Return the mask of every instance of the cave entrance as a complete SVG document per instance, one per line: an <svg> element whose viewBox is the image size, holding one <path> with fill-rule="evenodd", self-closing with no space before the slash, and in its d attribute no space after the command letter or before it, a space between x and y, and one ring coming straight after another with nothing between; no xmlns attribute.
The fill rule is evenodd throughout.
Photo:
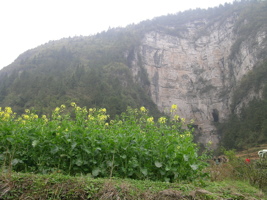
<svg viewBox="0 0 267 200"><path fill-rule="evenodd" d="M214 123L215 122L219 122L219 111L217 109L213 109L212 114Z"/></svg>

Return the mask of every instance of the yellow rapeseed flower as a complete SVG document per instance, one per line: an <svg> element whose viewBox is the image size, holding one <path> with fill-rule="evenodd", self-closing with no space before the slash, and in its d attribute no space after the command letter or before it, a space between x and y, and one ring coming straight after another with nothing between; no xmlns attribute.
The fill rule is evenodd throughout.
<svg viewBox="0 0 267 200"><path fill-rule="evenodd" d="M25 120L28 120L30 118L29 115L24 115L26 114L22 115Z"/></svg>
<svg viewBox="0 0 267 200"><path fill-rule="evenodd" d="M94 120L95 119L94 116L90 115L88 115L88 119L90 120Z"/></svg>
<svg viewBox="0 0 267 200"><path fill-rule="evenodd" d="M106 108L103 108L99 110L99 112L104 113L106 113Z"/></svg>
<svg viewBox="0 0 267 200"><path fill-rule="evenodd" d="M63 104L60 106L62 110L63 110L67 107Z"/></svg>
<svg viewBox="0 0 267 200"><path fill-rule="evenodd" d="M25 113L29 114L30 112L30 110L29 109L25 109Z"/></svg>
<svg viewBox="0 0 267 200"><path fill-rule="evenodd" d="M173 111L177 110L177 105L175 104L174 103L171 107L172 112Z"/></svg>
<svg viewBox="0 0 267 200"><path fill-rule="evenodd" d="M147 111L145 107L143 105L140 109L141 112L145 113Z"/></svg>
<svg viewBox="0 0 267 200"><path fill-rule="evenodd" d="M46 122L48 122L48 120L46 116L47 115L42 115L42 119Z"/></svg>
<svg viewBox="0 0 267 200"><path fill-rule="evenodd" d="M82 110L81 107L77 106L78 107L74 106L76 107L76 111L78 111Z"/></svg>
<svg viewBox="0 0 267 200"><path fill-rule="evenodd" d="M154 122L154 118L153 117L149 117L147 120L148 123L153 123Z"/></svg>
<svg viewBox="0 0 267 200"><path fill-rule="evenodd" d="M180 115L174 115L173 119L176 121L178 121L180 117L178 116Z"/></svg>
<svg viewBox="0 0 267 200"><path fill-rule="evenodd" d="M76 103L75 102L71 102L71 106L74 107L76 107Z"/></svg>
<svg viewBox="0 0 267 200"><path fill-rule="evenodd" d="M2 119L7 120L10 118L10 114L9 113L5 113L4 116L5 117Z"/></svg>
<svg viewBox="0 0 267 200"><path fill-rule="evenodd" d="M100 121L104 121L107 120L107 115L99 115L97 116Z"/></svg>
<svg viewBox="0 0 267 200"><path fill-rule="evenodd" d="M9 114L13 113L12 112L12 111L11 107L5 107L5 112Z"/></svg>
<svg viewBox="0 0 267 200"><path fill-rule="evenodd" d="M55 112L59 112L60 110L59 106L58 108L57 106L55 109Z"/></svg>
<svg viewBox="0 0 267 200"><path fill-rule="evenodd" d="M166 117L160 117L158 120L158 122L163 124L166 123L167 120Z"/></svg>

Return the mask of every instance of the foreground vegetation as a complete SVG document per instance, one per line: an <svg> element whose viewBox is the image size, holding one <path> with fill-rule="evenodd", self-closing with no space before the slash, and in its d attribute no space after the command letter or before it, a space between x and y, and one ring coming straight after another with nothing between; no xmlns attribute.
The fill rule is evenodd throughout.
<svg viewBox="0 0 267 200"><path fill-rule="evenodd" d="M177 106L173 105L170 111L171 118L161 117L156 121L154 118L148 115L148 110L144 107L137 109L128 108L126 112L122 114L115 119L110 120L105 108L97 109L93 108L79 107L73 102L69 108L63 105L54 109L51 117L44 115L40 117L29 110L25 110L25 113L21 115L16 115L9 106L5 108L0 112L0 161L2 165L12 167L13 170L20 172L31 172L44 174L56 172L60 172L71 175L84 174L89 174L94 177L113 177L140 179L145 179L172 182L176 180L191 180L199 176L205 176L201 172L205 164L197 154L198 150L197 146L193 142L192 130L191 123L187 124L184 119L175 114Z"/></svg>
<svg viewBox="0 0 267 200"><path fill-rule="evenodd" d="M70 107L63 105L54 109L51 116L44 116L40 117L30 110L25 110L25 114L17 115L9 106L0 110L0 146L1 150L0 159L1 163L0 184L1 191L0 199L263 199L267 197L263 188L267 188L267 160L261 160L246 164L241 160L235 157L235 153L231 151L226 151L226 155L230 158L230 162L217 165L213 163L208 164L210 159L206 154L198 155L197 145L193 143L192 129L191 124L176 114L177 106L173 105L169 112L170 118L162 117L156 120L148 114L148 110L144 107L137 109L128 108L126 112L111 120L104 109L82 108L72 102Z"/></svg>
<svg viewBox="0 0 267 200"><path fill-rule="evenodd" d="M55 173L47 175L38 175L30 173L1 172L0 181L1 192L0 199L19 199L23 200L30 199L73 199L128 199L132 200L141 199L161 200L176 199L193 199L206 200L211 199L215 200L220 199L235 199L239 200L244 199L259 199L263 200L267 198L267 194L256 187L251 185L245 172L241 178L238 168L233 167L236 165L226 163L218 166L214 165L209 168L210 178L195 179L194 181L180 181L173 183L161 182L145 180L121 179L115 178L93 178L90 176L77 176L75 177L59 173ZM243 162L239 162L239 168L241 165L243 170L252 170ZM251 177L256 178L252 172Z"/></svg>

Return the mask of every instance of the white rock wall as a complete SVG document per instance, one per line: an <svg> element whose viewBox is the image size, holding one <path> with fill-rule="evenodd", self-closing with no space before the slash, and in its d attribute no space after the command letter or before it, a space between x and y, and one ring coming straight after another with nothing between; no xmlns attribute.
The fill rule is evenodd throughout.
<svg viewBox="0 0 267 200"><path fill-rule="evenodd" d="M257 39L258 45L255 51L250 48L250 37L241 44L240 51L235 59L229 60L229 56L231 52L231 48L237 37L233 30L237 16L233 16L221 23L214 23L205 30L205 35L199 36L199 32L208 22L204 20L187 24L187 29L182 33L183 37L173 36L158 32L151 32L146 34L140 47L137 53L142 56L143 66L147 71L150 82L150 92L153 100L161 111L168 112L172 104L178 104L178 114L183 117L189 120L194 119L202 133L199 137L199 142L204 143L212 141L215 147L219 140L218 136L215 132L215 128L213 122L217 120L215 114L218 113L218 120L221 121L227 117L230 111L231 94L235 85L248 71L252 69L257 60L255 54L257 50L265 40L266 33L259 33ZM135 75L138 73L139 67L136 60L132 68ZM198 26L202 23L202 27Z"/></svg>

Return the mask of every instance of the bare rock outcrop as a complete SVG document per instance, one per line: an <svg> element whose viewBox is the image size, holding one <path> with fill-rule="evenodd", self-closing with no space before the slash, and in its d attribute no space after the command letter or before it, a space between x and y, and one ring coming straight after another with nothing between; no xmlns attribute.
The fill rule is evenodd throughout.
<svg viewBox="0 0 267 200"><path fill-rule="evenodd" d="M239 44L237 53L233 54L233 49L237 42L238 35L234 29L235 24L238 19L238 14L233 14L223 21L211 22L205 19L200 19L186 24L186 28L176 36L167 34L159 31L153 31L146 34L139 48L135 50L135 59L132 63L132 68L133 74L137 76L141 69L138 64L138 55L141 56L143 67L147 72L150 83L149 91L153 100L161 111L168 112L172 104L178 104L178 114L188 120L193 119L199 132L198 141L204 144L212 142L214 149L219 141L219 137L215 130L214 122L220 122L227 118L230 112L230 107L232 94L236 85L241 79L246 74L252 69L258 61L256 54L266 46L266 32L259 31L256 38L246 38ZM259 94L252 93L248 95L252 97Z"/></svg>

